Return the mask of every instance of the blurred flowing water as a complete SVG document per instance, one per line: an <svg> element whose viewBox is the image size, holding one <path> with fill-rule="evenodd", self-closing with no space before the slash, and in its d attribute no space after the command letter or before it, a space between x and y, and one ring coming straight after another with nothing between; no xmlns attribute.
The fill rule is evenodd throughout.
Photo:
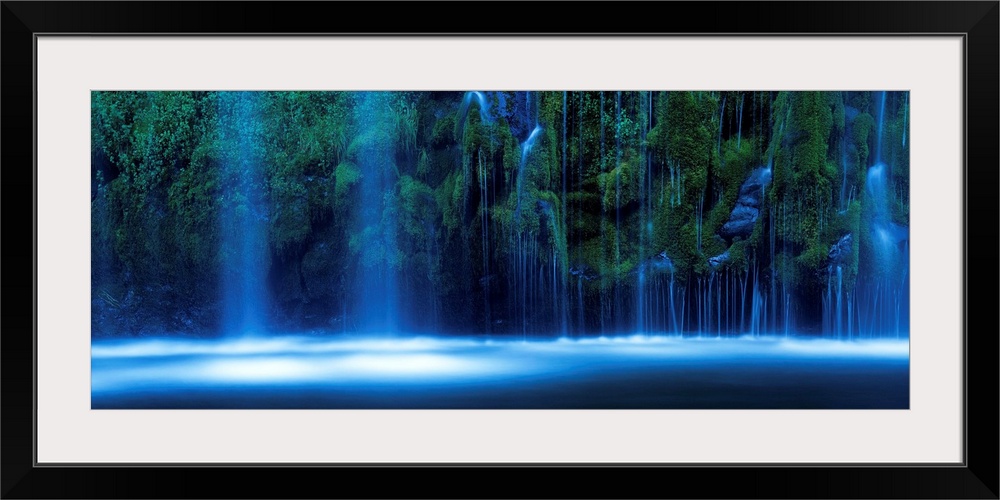
<svg viewBox="0 0 1000 500"><path fill-rule="evenodd" d="M582 339L492 340L487 338L363 336L315 337L301 336L208 340L165 338L94 341L92 348L92 408L195 408L510 409L901 409L909 408L909 345L907 340L845 341L770 337L696 338L638 335Z"/></svg>

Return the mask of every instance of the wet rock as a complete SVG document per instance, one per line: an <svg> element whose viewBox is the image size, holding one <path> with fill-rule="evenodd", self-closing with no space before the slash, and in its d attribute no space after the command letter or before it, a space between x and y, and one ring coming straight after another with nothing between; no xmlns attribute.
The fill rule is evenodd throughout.
<svg viewBox="0 0 1000 500"><path fill-rule="evenodd" d="M674 271L674 264L664 250L658 254L640 263L633 272L633 274L637 273L640 271L651 274L660 273L668 273Z"/></svg>
<svg viewBox="0 0 1000 500"><path fill-rule="evenodd" d="M755 224L760 215L760 209L763 201L764 189L771 179L771 169L762 167L754 170L749 177L741 186L736 204L729 217L720 230L721 235L730 240L738 236L745 238L752 233Z"/></svg>
<svg viewBox="0 0 1000 500"><path fill-rule="evenodd" d="M647 259L641 265L642 269L647 272L656 273L668 273L674 270L674 263L667 254L667 250L665 250Z"/></svg>
<svg viewBox="0 0 1000 500"><path fill-rule="evenodd" d="M727 250L721 254L708 258L708 265L714 269L730 260L730 255L728 250Z"/></svg>
<svg viewBox="0 0 1000 500"><path fill-rule="evenodd" d="M831 245L828 255L829 264L843 264L850 257L852 249L852 234L848 233L839 239L837 243Z"/></svg>
<svg viewBox="0 0 1000 500"><path fill-rule="evenodd" d="M662 271L666 272L673 271L674 265L671 259L667 256L666 251L663 251L658 254L649 260L650 264L650 269L658 271Z"/></svg>

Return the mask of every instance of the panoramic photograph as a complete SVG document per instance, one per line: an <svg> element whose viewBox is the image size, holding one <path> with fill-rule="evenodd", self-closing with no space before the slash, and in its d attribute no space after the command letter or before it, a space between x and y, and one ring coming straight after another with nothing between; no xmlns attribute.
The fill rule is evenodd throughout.
<svg viewBox="0 0 1000 500"><path fill-rule="evenodd" d="M91 409L908 409L910 405L909 92L903 91L93 91L91 95Z"/></svg>

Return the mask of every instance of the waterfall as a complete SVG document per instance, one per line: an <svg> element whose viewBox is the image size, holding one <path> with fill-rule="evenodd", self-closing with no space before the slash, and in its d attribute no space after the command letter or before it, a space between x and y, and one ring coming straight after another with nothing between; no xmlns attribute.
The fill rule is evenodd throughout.
<svg viewBox="0 0 1000 500"><path fill-rule="evenodd" d="M527 163L534 144L541 135L543 128L536 120L533 130L521 145L521 155L516 178L516 201L511 256L513 271L508 281L508 290L511 292L509 318L520 318L519 325L523 340L527 338L529 326L534 330L539 326L536 319L542 301L549 300L543 291L549 271L545 269L539 258L538 234L526 231L522 221L523 204L525 196L524 187ZM560 233L554 228L557 224L551 206L546 205L544 211L550 221L554 237ZM532 93L528 92L525 97L527 105L525 111L526 115L531 116ZM555 291L556 285L554 278L549 284ZM559 316L553 313L553 319ZM539 105L535 102L536 111Z"/></svg>
<svg viewBox="0 0 1000 500"><path fill-rule="evenodd" d="M355 274L352 297L356 300L354 312L358 329L369 332L397 332L399 327L402 295L399 288L399 270L389 262L398 251L396 238L397 228L395 200L385 194L394 192L397 175L393 159L396 144L378 139L377 132L392 127L394 116L385 101L391 94L380 92L361 92L354 118L361 132L355 160L361 173L359 206L355 210L355 224L362 237L359 247L361 263Z"/></svg>
<svg viewBox="0 0 1000 500"><path fill-rule="evenodd" d="M225 196L226 202L221 211L220 227L222 236L223 280L223 309L222 332L231 335L249 335L262 333L268 300L267 286L265 281L269 257L266 229L269 217L265 203L263 165L255 153L256 141L260 140L258 92L240 92L233 95L232 103L228 98L221 105L220 114L234 124L229 132L236 136L237 156L224 164L224 171L228 184Z"/></svg>
<svg viewBox="0 0 1000 500"><path fill-rule="evenodd" d="M884 119L886 92L882 91L880 94L880 106L877 130L876 155L875 154L876 163L882 162L881 148L882 150L882 139Z"/></svg>
<svg viewBox="0 0 1000 500"><path fill-rule="evenodd" d="M869 227L872 262L868 262L862 267L865 292L870 310L868 330L868 335L873 336L898 331L901 324L905 324L908 316L908 228L893 223L889 203L889 189L885 165L880 163L868 169L866 183L866 193L872 215L871 227Z"/></svg>
<svg viewBox="0 0 1000 500"><path fill-rule="evenodd" d="M837 289L834 327L838 338L843 338L842 323L842 308L843 286L843 268L839 264L836 268L837 280Z"/></svg>

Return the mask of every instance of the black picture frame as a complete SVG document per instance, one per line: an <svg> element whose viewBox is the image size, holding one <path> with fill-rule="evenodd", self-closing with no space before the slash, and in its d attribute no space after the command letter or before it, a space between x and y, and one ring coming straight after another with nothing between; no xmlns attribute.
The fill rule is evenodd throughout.
<svg viewBox="0 0 1000 500"><path fill-rule="evenodd" d="M541 7L536 3L421 4L277 2L37 2L3 1L0 16L2 35L2 147L5 244L0 379L2 406L0 494L5 498L121 498L506 497L653 498L998 498L1000 483L998 456L998 327L996 286L1000 171L997 144L1000 115L1000 2L669 2L639 5L586 3ZM964 42L965 157L963 230L965 393L964 462L954 466L686 466L482 464L303 466L299 465L115 467L77 466L37 466L34 453L34 349L37 291L34 283L36 247L34 212L37 208L35 181L35 91L34 50L37 37L41 34L216 34L221 35L314 34L573 34L591 36L614 34L750 36L767 35L878 35L921 34L960 35ZM548 16L523 15L552 8L573 8L574 23L556 23ZM633 15L618 20L616 13L632 10L670 15ZM455 25L447 13L461 10L468 23Z"/></svg>

